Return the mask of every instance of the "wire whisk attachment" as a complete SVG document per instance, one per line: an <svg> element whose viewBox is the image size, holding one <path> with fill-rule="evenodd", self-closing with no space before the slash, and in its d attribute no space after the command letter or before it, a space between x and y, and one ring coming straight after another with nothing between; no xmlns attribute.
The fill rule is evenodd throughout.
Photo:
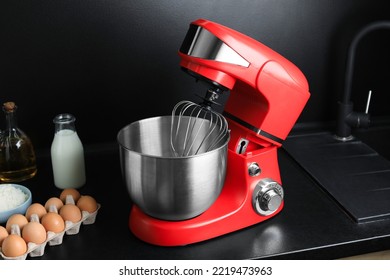
<svg viewBox="0 0 390 280"><path fill-rule="evenodd" d="M227 121L220 113L214 111L208 106L203 106L190 101L181 101L176 104L172 111L170 140L173 153L177 157L187 157L207 152L217 148L226 138L229 133Z"/></svg>

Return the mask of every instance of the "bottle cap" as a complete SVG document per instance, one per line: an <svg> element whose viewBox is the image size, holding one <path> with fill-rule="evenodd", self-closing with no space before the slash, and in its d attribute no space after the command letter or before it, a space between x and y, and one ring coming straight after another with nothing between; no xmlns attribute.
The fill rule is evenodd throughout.
<svg viewBox="0 0 390 280"><path fill-rule="evenodd" d="M4 111L9 112L10 112L14 111L17 107L15 103L13 102L5 102L4 104L3 102L3 107Z"/></svg>

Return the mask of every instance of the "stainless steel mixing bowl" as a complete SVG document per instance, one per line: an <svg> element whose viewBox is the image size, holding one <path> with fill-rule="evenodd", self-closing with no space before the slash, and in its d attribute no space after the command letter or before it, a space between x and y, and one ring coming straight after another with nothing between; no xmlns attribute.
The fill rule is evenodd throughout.
<svg viewBox="0 0 390 280"><path fill-rule="evenodd" d="M137 205L144 213L156 218L166 220L184 220L198 216L210 207L219 196L225 180L227 160L227 144L229 140L229 133L227 133L217 147L211 151L188 157L174 157L170 141L171 116L162 116L142 120L131 123L120 130L117 136L117 140L119 144L121 170L128 192L133 203ZM190 119L183 117L183 121ZM201 133L205 134L207 130Z"/></svg>

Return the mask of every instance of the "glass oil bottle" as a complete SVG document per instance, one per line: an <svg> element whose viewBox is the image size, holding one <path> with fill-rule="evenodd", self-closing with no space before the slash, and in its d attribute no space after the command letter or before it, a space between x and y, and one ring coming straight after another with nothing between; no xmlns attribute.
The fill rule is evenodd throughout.
<svg viewBox="0 0 390 280"><path fill-rule="evenodd" d="M7 102L3 104L3 110L5 114L6 125L5 130L0 132L0 182L18 182L26 180L33 177L37 173L36 158L34 148L30 139L17 125L17 105L13 102Z"/></svg>

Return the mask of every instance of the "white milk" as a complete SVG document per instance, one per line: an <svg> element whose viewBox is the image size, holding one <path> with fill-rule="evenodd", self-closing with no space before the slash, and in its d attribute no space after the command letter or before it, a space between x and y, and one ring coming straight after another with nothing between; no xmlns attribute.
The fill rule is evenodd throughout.
<svg viewBox="0 0 390 280"><path fill-rule="evenodd" d="M78 188L84 185L86 181L85 171L84 152L83 146L78 136L77 132L69 129L64 129L55 133L51 148L51 155L54 179L54 182L57 187L61 189L70 188Z"/></svg>

